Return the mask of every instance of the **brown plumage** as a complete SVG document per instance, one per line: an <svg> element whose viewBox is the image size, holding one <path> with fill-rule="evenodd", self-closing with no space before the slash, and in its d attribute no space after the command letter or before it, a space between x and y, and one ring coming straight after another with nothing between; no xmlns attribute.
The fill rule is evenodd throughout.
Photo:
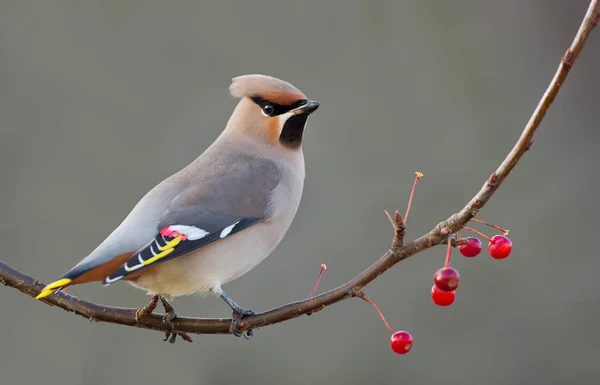
<svg viewBox="0 0 600 385"><path fill-rule="evenodd" d="M291 84L285 81L265 75L254 74L236 77L232 79L232 83L230 87L231 95L237 98L258 96L275 103L283 105L289 105L300 99L306 99L306 95Z"/></svg>
<svg viewBox="0 0 600 385"><path fill-rule="evenodd" d="M71 281L65 288L73 285L104 280L107 276L113 272L130 258L135 252L128 252L119 255L114 259L106 263L89 270ZM128 280L135 281L140 275L153 272L154 267L138 272L132 274L124 278L124 280Z"/></svg>
<svg viewBox="0 0 600 385"><path fill-rule="evenodd" d="M80 275L71 281L68 286L84 283L97 281L101 281L125 262L133 253L133 251L118 255L118 256L108 262L91 269Z"/></svg>

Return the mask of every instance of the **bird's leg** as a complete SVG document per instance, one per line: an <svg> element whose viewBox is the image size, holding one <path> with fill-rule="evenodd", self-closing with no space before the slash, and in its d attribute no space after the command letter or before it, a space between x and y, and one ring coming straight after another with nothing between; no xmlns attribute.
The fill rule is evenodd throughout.
<svg viewBox="0 0 600 385"><path fill-rule="evenodd" d="M171 343L175 343L177 335L178 335L184 340L188 342L193 342L190 336L186 333L178 333L172 331L172 321L178 316L173 307L163 296L159 296L165 311L165 315L163 318L163 322L167 331L165 334L164 342L168 340Z"/></svg>
<svg viewBox="0 0 600 385"><path fill-rule="evenodd" d="M153 312L156 309L159 298L159 296L157 295L153 295L149 303L145 306L136 312L136 322L142 322L146 320Z"/></svg>
<svg viewBox="0 0 600 385"><path fill-rule="evenodd" d="M254 315L256 313L255 312L249 309L245 309L240 306L231 299L226 293L222 291L220 295L220 296L231 308L234 312L244 316Z"/></svg>
<svg viewBox="0 0 600 385"><path fill-rule="evenodd" d="M251 329L247 330L243 333L239 333L239 327L241 320L244 316L254 315L256 313L249 309L245 309L241 307L230 298L225 292L221 291L220 296L231 308L233 312L232 319L232 323L230 329L232 333L237 337L243 336L247 339L251 338L253 334Z"/></svg>

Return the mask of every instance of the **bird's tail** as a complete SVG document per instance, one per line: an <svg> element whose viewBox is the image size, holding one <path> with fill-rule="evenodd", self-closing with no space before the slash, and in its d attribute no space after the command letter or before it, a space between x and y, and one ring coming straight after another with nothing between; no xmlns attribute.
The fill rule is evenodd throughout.
<svg viewBox="0 0 600 385"><path fill-rule="evenodd" d="M92 259L88 261L84 260L65 273L53 282L45 286L36 297L36 299L41 299L46 297L57 291L64 289L69 286L95 281L101 281L104 279L120 266L131 256L132 252L127 252L113 257L104 259L100 258Z"/></svg>
<svg viewBox="0 0 600 385"><path fill-rule="evenodd" d="M36 297L36 299L41 299L46 297L53 293L70 285L72 281L71 279L67 278L61 278L45 286L41 291Z"/></svg>

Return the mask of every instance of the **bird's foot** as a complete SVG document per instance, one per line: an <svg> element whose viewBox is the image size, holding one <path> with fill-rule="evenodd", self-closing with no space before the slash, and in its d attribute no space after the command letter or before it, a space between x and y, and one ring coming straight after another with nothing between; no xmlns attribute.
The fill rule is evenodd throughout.
<svg viewBox="0 0 600 385"><path fill-rule="evenodd" d="M233 335L237 337L241 337L243 335L245 339L250 339L253 335L252 329L240 330L242 327L242 318L245 316L250 316L256 314L253 310L247 309L242 308L229 297L225 292L221 292L220 296L231 308L233 312L232 317L232 322L230 326L230 330Z"/></svg>
<svg viewBox="0 0 600 385"><path fill-rule="evenodd" d="M247 309L240 309L244 312L238 312L235 310L233 310L232 318L232 322L230 326L230 330L233 335L237 337L244 336L245 339L250 339L253 335L253 329L242 330L245 322L242 322L243 317L253 315L256 313L254 311Z"/></svg>
<svg viewBox="0 0 600 385"><path fill-rule="evenodd" d="M192 338L186 333L180 332L174 332L172 323L178 316L173 307L164 297L160 296L160 299L163 305L165 311L165 315L163 318L163 322L166 329L165 338L163 341L167 341L167 340L171 343L175 343L176 339L178 335L184 340L188 342L193 342Z"/></svg>
<svg viewBox="0 0 600 385"><path fill-rule="evenodd" d="M145 306L137 311L135 316L136 322L144 322L153 312L156 308L158 303L159 297L158 295L153 295L149 303Z"/></svg>

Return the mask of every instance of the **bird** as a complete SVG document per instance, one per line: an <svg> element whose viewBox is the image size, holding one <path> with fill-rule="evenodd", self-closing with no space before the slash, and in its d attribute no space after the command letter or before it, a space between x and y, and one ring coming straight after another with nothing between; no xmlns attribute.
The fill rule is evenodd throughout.
<svg viewBox="0 0 600 385"><path fill-rule="evenodd" d="M105 287L123 280L153 296L149 304L139 310L138 317L146 317L156 308L159 298L165 309L165 339L173 343L178 335L191 342L191 338L186 333L173 333L171 325L177 314L170 303L175 297L198 294L220 296L233 311L231 332L239 338L238 326L242 317L254 314L252 310L242 308L223 291L222 286L244 275L270 255L286 234L298 210L304 186L305 166L302 144L306 124L310 115L319 108L320 103L308 99L304 93L287 81L261 74L250 74L232 78L229 90L232 97L239 100L223 131L201 155L179 171L163 180L143 196L119 225L88 255L53 282L44 287L36 298L41 299L74 285L101 281Z"/></svg>

